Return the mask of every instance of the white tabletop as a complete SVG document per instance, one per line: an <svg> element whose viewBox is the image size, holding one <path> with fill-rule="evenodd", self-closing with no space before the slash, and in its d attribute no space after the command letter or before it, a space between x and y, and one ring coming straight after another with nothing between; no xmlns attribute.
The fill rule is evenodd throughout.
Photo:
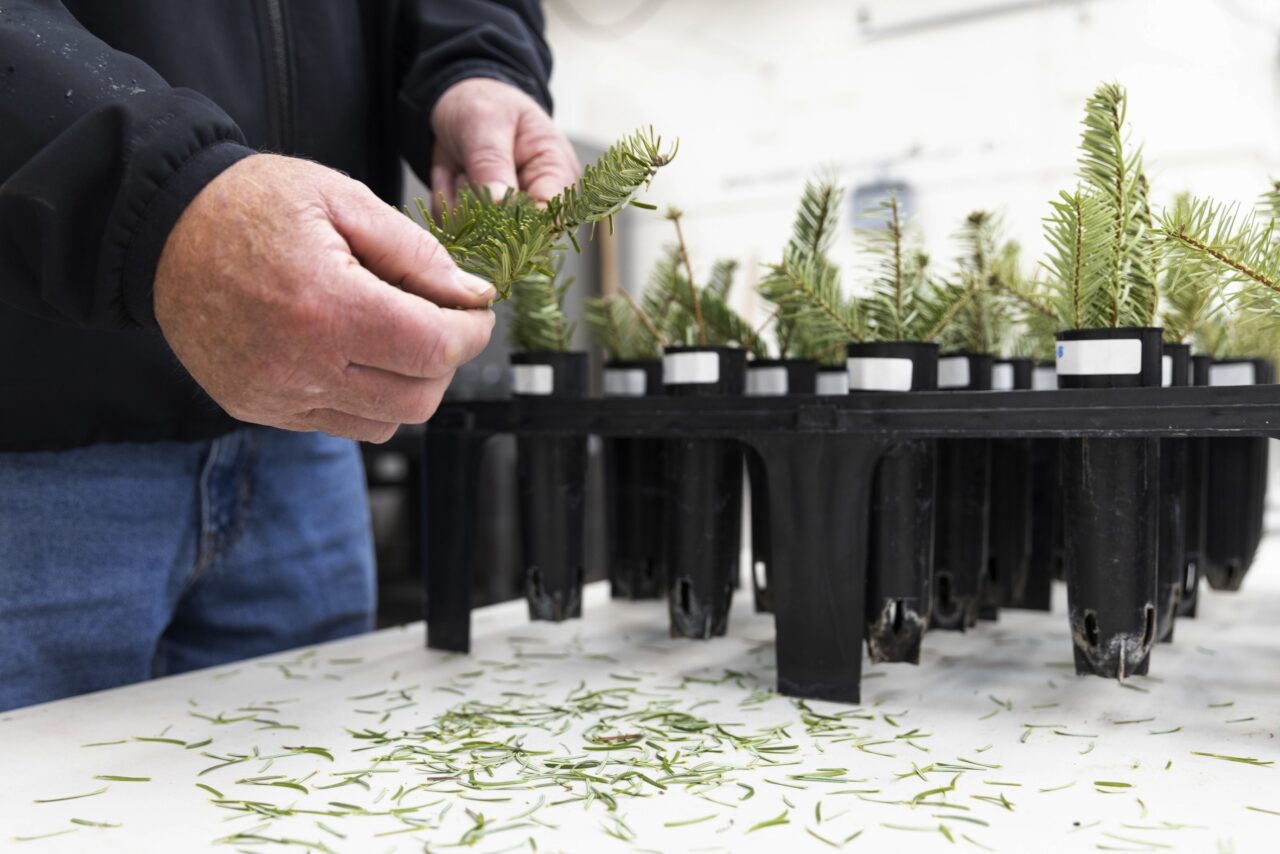
<svg viewBox="0 0 1280 854"><path fill-rule="evenodd" d="M669 639L663 605L610 602L602 584L588 590L583 621L530 625L519 602L477 612L472 656L426 651L421 623L310 649L11 712L0 717L0 850L29 851L424 851L474 841L474 851L827 851L842 845L848 851L1277 851L1280 834L1280 768L1196 755L1210 753L1280 763L1280 631L1280 552L1272 542L1239 595L1205 593L1199 620L1178 622L1176 644L1156 649L1151 678L1119 683L1074 676L1064 614L1010 612L968 634L932 633L923 664L867 667L860 711L833 703L809 703L829 732L811 735L791 699L772 695L772 622L751 612L748 592L739 595L727 638L702 643ZM445 712L467 699L506 706L514 727L539 709L549 729L479 728L473 737L548 751L474 777L481 784L525 780L516 788L486 788L455 772L499 754L463 744L466 732L433 741ZM635 715L584 738L588 724L644 708L687 712L715 726L684 733L667 721ZM558 783L544 772L557 758L599 762ZM641 734L651 739L630 749L607 738ZM223 767L207 755L262 757ZM642 772L665 790L638 778L608 783L626 770ZM352 735L365 729L387 734L383 745ZM660 748L672 766L669 772L654 757ZM690 768L708 782L691 786ZM146 781L102 780L112 774Z"/></svg>

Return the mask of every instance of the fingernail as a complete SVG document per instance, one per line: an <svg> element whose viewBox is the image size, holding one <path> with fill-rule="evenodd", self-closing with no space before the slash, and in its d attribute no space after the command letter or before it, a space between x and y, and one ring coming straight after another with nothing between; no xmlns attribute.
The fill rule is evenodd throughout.
<svg viewBox="0 0 1280 854"><path fill-rule="evenodd" d="M479 297L491 300L496 296L496 289L488 282L474 275L458 269L455 275L455 283L465 290Z"/></svg>
<svg viewBox="0 0 1280 854"><path fill-rule="evenodd" d="M485 185L493 201L502 201L510 188L506 184L499 182L492 182Z"/></svg>

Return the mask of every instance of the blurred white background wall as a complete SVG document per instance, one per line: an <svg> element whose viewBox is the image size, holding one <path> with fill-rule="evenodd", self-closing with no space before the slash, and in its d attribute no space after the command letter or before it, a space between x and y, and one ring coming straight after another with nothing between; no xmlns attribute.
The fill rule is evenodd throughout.
<svg viewBox="0 0 1280 854"><path fill-rule="evenodd" d="M1280 171L1280 0L866 0L860 3L818 0L547 0L548 36L557 57L553 87L560 124L575 137L603 144L643 123L681 138L680 157L657 180L648 200L685 209L687 232L700 268L722 255L739 258L752 285L760 264L779 255L804 178L819 167L833 167L847 188L885 178L912 184L917 221L935 258L945 265L955 252L948 239L971 209L1001 209L1011 232L1035 258L1041 251L1040 221L1057 189L1073 186L1075 148L1083 102L1097 83L1114 79L1128 86L1134 138L1143 141L1158 203L1183 190L1251 203ZM621 271L630 288L642 284L657 250L672 234L660 216L631 217L635 244ZM855 256L847 228L839 256L850 264ZM750 310L755 297L740 283L737 301ZM845 224L852 226L852 205L846 206Z"/></svg>

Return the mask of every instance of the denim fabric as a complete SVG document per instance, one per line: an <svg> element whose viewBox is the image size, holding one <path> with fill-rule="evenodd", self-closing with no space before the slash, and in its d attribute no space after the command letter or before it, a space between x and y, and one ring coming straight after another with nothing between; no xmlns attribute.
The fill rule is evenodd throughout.
<svg viewBox="0 0 1280 854"><path fill-rule="evenodd" d="M102 445L62 452L0 453L0 711L368 631L372 626L375 594L372 538L361 462L354 443L325 436L247 427L208 442Z"/></svg>

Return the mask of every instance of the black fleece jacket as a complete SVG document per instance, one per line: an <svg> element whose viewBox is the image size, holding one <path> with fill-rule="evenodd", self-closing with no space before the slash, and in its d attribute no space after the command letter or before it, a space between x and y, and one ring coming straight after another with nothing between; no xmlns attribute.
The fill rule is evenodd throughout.
<svg viewBox="0 0 1280 854"><path fill-rule="evenodd" d="M446 87L467 77L492 77L518 86L549 108L550 53L542 37L543 21L539 0L24 0L0 0L0 451L57 450L97 443L202 439L218 435L237 425L197 387L162 339L152 308L152 282L165 239L189 201L222 170L258 150L306 157L344 171L393 203L400 201L399 153L425 179L432 150L429 112Z"/></svg>

